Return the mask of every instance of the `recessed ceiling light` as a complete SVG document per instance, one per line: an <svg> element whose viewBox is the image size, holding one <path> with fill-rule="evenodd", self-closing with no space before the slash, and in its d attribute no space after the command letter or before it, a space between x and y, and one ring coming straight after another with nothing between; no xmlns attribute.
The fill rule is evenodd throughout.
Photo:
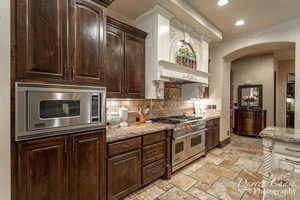
<svg viewBox="0 0 300 200"><path fill-rule="evenodd" d="M236 21L235 25L237 26L241 26L245 24L245 22L242 18L241 20Z"/></svg>
<svg viewBox="0 0 300 200"><path fill-rule="evenodd" d="M224 6L229 3L229 0L219 0L218 3L219 6Z"/></svg>

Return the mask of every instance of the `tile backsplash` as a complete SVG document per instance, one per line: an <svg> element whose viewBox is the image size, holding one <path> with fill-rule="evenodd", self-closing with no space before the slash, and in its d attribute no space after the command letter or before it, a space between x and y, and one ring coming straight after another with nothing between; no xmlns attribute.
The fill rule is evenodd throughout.
<svg viewBox="0 0 300 200"><path fill-rule="evenodd" d="M181 98L181 86L174 84L170 83L165 85L165 99L139 99L141 100L129 99L124 100L122 99L107 99L107 113L118 112L119 108L123 107L128 108L129 112L129 121L134 121L138 115L138 109L142 107L146 108L147 106L150 110L149 113L146 117L147 119L151 118L168 116L170 115L191 114L194 112L194 105L193 101L184 99Z"/></svg>
<svg viewBox="0 0 300 200"><path fill-rule="evenodd" d="M138 99L140 100L134 99L107 99L107 113L118 112L119 108L123 107L128 108L129 113L129 117L128 121L131 122L136 121L138 114L138 109L142 107L146 109L146 107L150 109L149 113L146 117L146 119L169 116L171 115L192 114L194 113L194 100L181 99L181 86L173 83L165 83L165 99Z"/></svg>

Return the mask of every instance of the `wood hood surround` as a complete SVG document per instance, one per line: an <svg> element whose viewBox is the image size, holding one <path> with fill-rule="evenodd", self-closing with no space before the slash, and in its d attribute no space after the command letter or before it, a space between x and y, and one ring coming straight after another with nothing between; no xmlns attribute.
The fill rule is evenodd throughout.
<svg viewBox="0 0 300 200"><path fill-rule="evenodd" d="M148 33L148 37L146 39L146 61L145 72L146 76L145 81L145 98L159 99L164 98L163 89L163 84L159 84L165 81L169 82L194 83L199 83L199 86L203 84L208 85L208 56L209 40L205 35L200 36L196 35L192 29L188 27L183 27L181 23L168 11L157 5L136 19L137 27ZM176 53L175 48L179 41L183 40L186 39L193 47L196 53L197 68L193 69L177 64L175 58Z"/></svg>

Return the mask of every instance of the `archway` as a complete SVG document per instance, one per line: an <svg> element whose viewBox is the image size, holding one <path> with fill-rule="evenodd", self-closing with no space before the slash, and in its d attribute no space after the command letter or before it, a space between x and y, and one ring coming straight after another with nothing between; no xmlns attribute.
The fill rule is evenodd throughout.
<svg viewBox="0 0 300 200"><path fill-rule="evenodd" d="M273 71L269 74L265 75L266 79L270 79L267 86L272 86L272 90L270 87L266 87L266 92L268 95L265 94L267 97L265 101L268 105L263 106L268 109L267 120L268 118L267 125L275 125L279 122L279 126L287 126L287 122L283 122L285 118L287 112L286 103L287 96L282 96L287 94L286 88L284 90L282 87L282 73L277 73L277 70L282 71L274 67L279 66L279 62L277 58L277 52L283 52L291 50L294 52L294 58L295 56L295 50L296 42L269 42L267 43L261 43L248 46L238 49L229 53L223 57L224 62L230 69L230 101L229 99L230 107L230 131L234 125L234 103L237 103L237 89L236 84L238 83L233 83L234 81L238 82L236 76L233 80L233 76L232 69L236 66L232 63L244 63L240 61L249 61L264 56L262 55L271 57L274 61ZM278 86L278 79L281 79L280 85L281 87ZM281 96L282 97L278 97L278 92L282 92ZM286 80L285 87L287 86L287 80ZM254 80L258 79L259 75ZM291 116L294 118L294 115ZM295 71L295 63L294 66ZM256 72L259 73L259 71Z"/></svg>

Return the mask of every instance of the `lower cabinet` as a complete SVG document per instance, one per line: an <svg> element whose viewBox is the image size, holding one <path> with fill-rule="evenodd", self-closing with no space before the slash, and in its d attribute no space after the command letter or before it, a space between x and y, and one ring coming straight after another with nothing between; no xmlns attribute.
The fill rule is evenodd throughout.
<svg viewBox="0 0 300 200"><path fill-rule="evenodd" d="M108 174L107 172L108 180L108 199L111 200L119 199L134 191L140 187L142 183L141 182L141 150L137 150L129 153L124 154L108 159Z"/></svg>
<svg viewBox="0 0 300 200"><path fill-rule="evenodd" d="M166 136L166 132L163 131L122 141L114 142L108 144L108 154L107 167L108 165L107 174L107 187L108 200L116 200L121 199L145 185L150 183L163 176L166 174Z"/></svg>
<svg viewBox="0 0 300 200"><path fill-rule="evenodd" d="M105 175L106 135L104 130L99 130L68 136L60 136L51 138L28 141L18 143L18 185L17 200L65 200L69 199L76 200L106 200Z"/></svg>
<svg viewBox="0 0 300 200"><path fill-rule="evenodd" d="M219 145L219 133L220 127L219 129L220 124L219 121L220 119L218 118L216 119L212 119L207 121L207 129L205 137L205 145L206 151L208 151Z"/></svg>

